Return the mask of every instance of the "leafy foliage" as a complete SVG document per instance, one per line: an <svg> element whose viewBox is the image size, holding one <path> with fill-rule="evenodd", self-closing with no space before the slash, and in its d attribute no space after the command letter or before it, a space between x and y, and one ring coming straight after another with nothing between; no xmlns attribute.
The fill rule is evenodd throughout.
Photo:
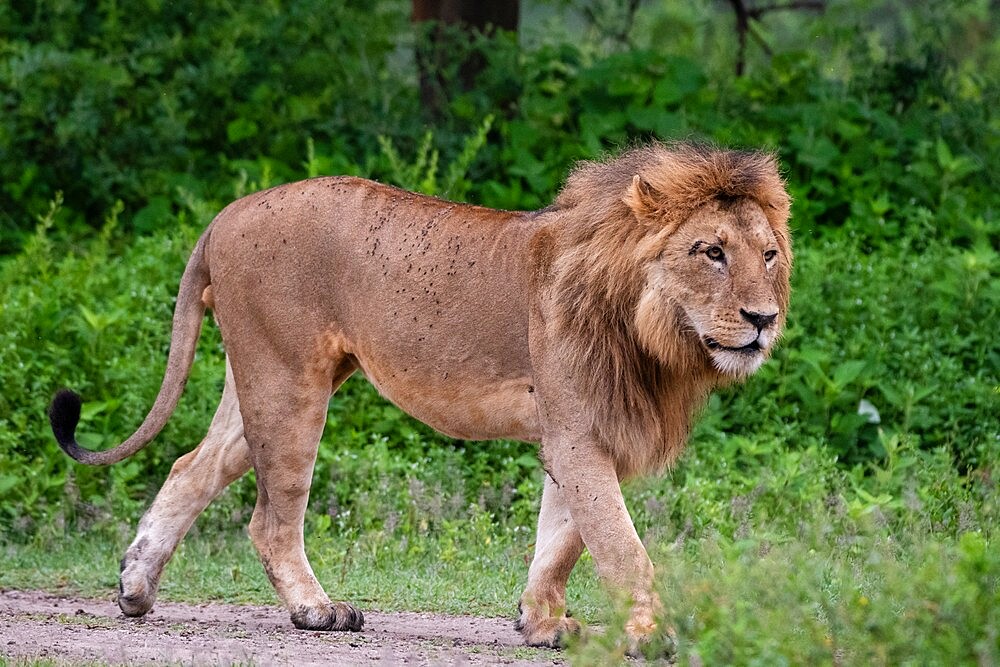
<svg viewBox="0 0 1000 667"><path fill-rule="evenodd" d="M79 224L96 219L118 199L126 203L128 225L142 232L170 223L171 213L179 207L177 188L226 198L231 174L239 172L241 159L266 155L278 164L298 164L308 135L334 136L346 152L359 153L383 130L373 122L358 145L352 137L359 128L351 118L384 119L390 128L394 119L378 112L393 96L383 68L406 13L400 3L328 3L316 0L235 5L222 0L169 2L146 0L124 7L116 2L70 1L4 4L0 9L2 32L0 71L0 179L5 185L0 196L0 208L7 212L6 250L33 213L39 212L57 189L63 191L67 206L64 217Z"/></svg>

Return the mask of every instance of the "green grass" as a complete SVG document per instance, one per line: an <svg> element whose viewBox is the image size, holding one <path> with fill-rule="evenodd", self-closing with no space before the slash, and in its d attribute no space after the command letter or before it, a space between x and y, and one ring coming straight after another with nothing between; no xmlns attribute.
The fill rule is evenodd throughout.
<svg viewBox="0 0 1000 667"><path fill-rule="evenodd" d="M675 628L677 657L680 664L784 664L801 665L996 664L1000 658L1000 588L1000 557L978 533L966 533L958 539L927 539L905 546L877 527L869 532L772 541L778 535L746 537L736 541L711 537L661 557L659 582L665 608L662 622ZM621 636L612 624L606 634L575 647L582 664L621 652ZM652 656L663 650L668 641L662 636L646 651ZM810 525L805 529L823 531L823 525Z"/></svg>
<svg viewBox="0 0 1000 667"><path fill-rule="evenodd" d="M657 567L657 584L665 606L661 626L675 629L680 664L995 664L1000 648L1000 552L995 547L1000 515L1000 488L988 476L955 476L948 457L892 442L893 465L845 475L826 449L787 447L739 437L741 456L727 449L730 439L702 431L674 474L627 485L628 502ZM340 532L327 515L309 514L306 546L318 577L333 597L353 601L365 609L418 610L510 617L525 580L533 535L518 521L494 519L475 504L415 539L402 527ZM42 537L4 544L0 587L35 588L104 597L116 587L117 563L134 529L123 522L82 534ZM244 532L224 528L209 514L182 545L162 580L161 600L278 604ZM599 585L586 555L570 579L569 602L574 614L588 623L608 626L606 632L572 646L569 655L584 663L612 660L623 651L619 608ZM652 654L665 651L664 636L647 647ZM237 493L228 493L221 506L235 504Z"/></svg>
<svg viewBox="0 0 1000 667"><path fill-rule="evenodd" d="M377 532L347 538L331 533L308 532L306 549L317 576L333 598L350 601L364 608L386 611L431 611L459 614L514 617L517 600L526 580L532 538L528 533L490 524L485 532L472 529L458 541L434 534L412 546L406 539ZM181 544L162 580L159 599L196 603L210 600L236 603L280 605L244 530L196 531ZM64 539L37 539L25 544L4 544L2 550L6 566L0 574L0 588L52 590L87 597L104 597L117 590L118 563L130 539L123 525L117 538L108 539L106 531ZM580 613L596 619L603 595L588 557L583 559L571 590L580 603L574 608Z"/></svg>
<svg viewBox="0 0 1000 667"><path fill-rule="evenodd" d="M665 606L661 625L675 628L680 664L996 664L1000 649L1000 557L993 534L1000 518L1000 496L995 485L942 480L944 498L911 498L897 511L880 504L861 504L835 482L830 495L803 513L790 499L759 492L730 498L728 516L711 527L666 531L649 516L640 522L657 568L657 583ZM346 537L310 530L307 548L318 576L333 597L353 601L364 609L412 610L513 617L515 603L526 577L531 535L472 517L456 536L429 534L415 546L400 536L377 532ZM126 546L129 529L122 525L116 540L99 533L5 545L0 587L43 589L103 598L116 587L117 561ZM246 536L242 532L198 530L179 549L163 580L160 600L278 604ZM569 603L578 619L608 626L606 632L573 645L568 654L584 663L611 660L623 650L615 605L596 580L591 562L585 557L570 580ZM668 479L629 487L632 507L653 493L692 494L712 480L690 474L682 487ZM935 502L954 502L958 523L942 526L931 509ZM662 636L647 649L653 654L664 649ZM710 459L693 461L695 469L711 467Z"/></svg>

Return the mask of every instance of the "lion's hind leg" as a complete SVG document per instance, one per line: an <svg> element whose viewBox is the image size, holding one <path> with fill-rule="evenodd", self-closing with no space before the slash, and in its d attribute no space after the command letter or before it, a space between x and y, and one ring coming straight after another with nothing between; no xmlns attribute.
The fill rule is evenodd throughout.
<svg viewBox="0 0 1000 667"><path fill-rule="evenodd" d="M136 536L121 562L118 604L126 616L142 616L154 605L161 574L176 548L197 517L224 488L247 472L251 464L232 372L227 359L225 385L221 401L207 434L197 448L177 460L153 504L143 517Z"/></svg>
<svg viewBox="0 0 1000 667"><path fill-rule="evenodd" d="M296 357L293 352L278 353L263 344L244 348L234 369L244 417L247 441L257 480L258 497L249 528L249 533L271 583L290 613L293 624L300 629L316 630L357 631L363 627L363 613L347 603L330 601L314 574L304 550L303 525L319 442L326 420L329 399L334 389L354 371L354 365L346 355L337 354L332 349L322 364Z"/></svg>
<svg viewBox="0 0 1000 667"><path fill-rule="evenodd" d="M518 605L520 614L516 625L528 645L555 647L562 645L566 636L579 633L580 623L568 616L565 597L568 578L583 550L584 544L556 485L550 477L546 475L537 532L535 554L529 571L528 584Z"/></svg>

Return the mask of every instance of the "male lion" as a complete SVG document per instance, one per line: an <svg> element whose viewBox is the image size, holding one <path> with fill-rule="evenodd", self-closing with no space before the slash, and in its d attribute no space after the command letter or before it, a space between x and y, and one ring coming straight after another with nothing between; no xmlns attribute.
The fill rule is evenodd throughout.
<svg viewBox="0 0 1000 667"><path fill-rule="evenodd" d="M227 352L226 379L220 406L201 445L177 461L121 562L119 606L129 617L145 614L153 605L162 569L197 516L224 487L254 467L259 494L248 530L267 573L298 629L360 631L364 616L347 602L332 603L315 577L304 553L303 525L313 468L330 396L359 368L387 399L444 434L465 439L511 438L538 443L546 474L535 549L517 625L529 645L554 645L580 625L566 615L565 590L568 577L586 545L604 582L630 597L632 605L626 631L634 642L651 634L658 602L652 586L653 569L623 501L619 480L665 467L681 452L694 414L713 387L751 375L767 358L784 325L792 258L787 223L790 202L772 155L653 143L609 160L578 165L552 206L537 212L508 212L451 203L356 178L326 177L276 187L235 201L214 219L195 247L181 280L165 377L154 405L138 430L118 447L99 453L80 448L74 437L81 399L64 389L49 408L52 427L60 446L75 460L90 464L118 463L156 437L175 408L191 366L205 308L213 308Z"/></svg>

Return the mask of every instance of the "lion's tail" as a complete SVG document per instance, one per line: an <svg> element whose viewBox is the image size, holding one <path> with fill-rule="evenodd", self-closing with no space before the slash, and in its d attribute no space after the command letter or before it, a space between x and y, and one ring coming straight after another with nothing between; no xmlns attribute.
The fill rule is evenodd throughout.
<svg viewBox="0 0 1000 667"><path fill-rule="evenodd" d="M75 440L75 430L80 417L81 399L77 394L67 389L60 390L54 397L48 412L52 430L61 448L76 461L91 465L106 465L122 461L147 445L162 429L176 407L191 368L206 306L202 300L203 291L210 284L209 269L204 250L210 233L210 227L198 241L188 262L181 280L174 313L170 347L165 374L159 392L151 409L138 429L126 440L113 449L102 451L94 451L83 448Z"/></svg>

